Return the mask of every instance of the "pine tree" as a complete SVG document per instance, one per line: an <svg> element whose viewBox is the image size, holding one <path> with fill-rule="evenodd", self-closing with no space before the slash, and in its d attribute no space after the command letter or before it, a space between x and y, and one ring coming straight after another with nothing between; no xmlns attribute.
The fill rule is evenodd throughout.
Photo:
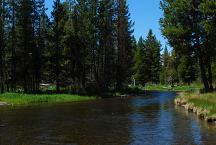
<svg viewBox="0 0 216 145"><path fill-rule="evenodd" d="M208 48L206 53L207 55L205 62L207 62L208 75L209 85L210 89L213 89L213 84L212 86L214 74L214 70L212 70L212 68L214 69L215 58L216 50L216 30L215 26L216 22L216 17L215 13L216 3L215 1L204 0L200 5L201 12L204 14L205 18L205 20L203 20L202 24L204 24L204 28L207 40L205 45L206 45L207 49Z"/></svg>
<svg viewBox="0 0 216 145"><path fill-rule="evenodd" d="M10 78L11 78L10 82L10 86L12 91L15 91L17 87L17 59L16 54L17 44L16 40L17 42L17 34L16 30L17 22L17 1L15 0L11 0L10 2L9 0L9 5L10 17L9 22L11 26L9 32L10 30L9 35L10 33L9 42L11 43L8 43L10 48L9 54L10 53L11 53L10 72Z"/></svg>
<svg viewBox="0 0 216 145"><path fill-rule="evenodd" d="M138 42L137 47L135 54L135 62L134 69L135 75L134 73L134 78L138 84L145 86L145 84L146 84L148 80L148 76L147 72L148 64L146 64L146 50L144 45L144 41L142 37L141 36Z"/></svg>
<svg viewBox="0 0 216 145"><path fill-rule="evenodd" d="M209 19L205 15L201 10L202 6L201 8L202 1L193 0L185 1L187 0L182 1L182 0L173 1L163 0L161 3L162 9L164 10L164 14L165 18L161 19L161 24L163 33L168 39L171 46L174 47L177 54L181 54L185 55L192 54L187 52L192 52L198 59L198 61L200 69L200 76L202 80L205 90L208 91L212 89L211 72L211 57L208 56L210 50L207 46L209 40L207 35L204 30L203 23L204 22ZM209 63L206 65L205 61ZM178 11L175 10L178 9Z"/></svg>
<svg viewBox="0 0 216 145"><path fill-rule="evenodd" d="M161 67L160 69L160 47L161 47L160 43L153 34L152 30L149 30L149 31L146 41L145 39L145 44L144 44L146 48L146 65L147 63L149 67L147 68L147 72L145 73L149 74L149 80L147 81L155 83L159 83L160 71Z"/></svg>
<svg viewBox="0 0 216 145"><path fill-rule="evenodd" d="M5 44L6 46L5 37L5 16L6 18L5 13L6 13L5 8L5 0L0 0L0 93L3 93L5 90L5 85L4 87L5 83Z"/></svg>
<svg viewBox="0 0 216 145"><path fill-rule="evenodd" d="M97 56L98 60L96 61L97 65L95 69L97 74L96 79L98 82L98 86L100 86L100 90L103 91L107 91L111 86L112 88L115 77L114 79L115 73L114 75L115 68L114 70L115 62L115 58L114 54L115 48L113 44L115 40L115 35L114 37L115 32L114 19L115 14L114 11L114 4L113 0L101 0L100 3L98 13L98 29L99 29L98 33L99 44L97 52Z"/></svg>
<svg viewBox="0 0 216 145"><path fill-rule="evenodd" d="M169 60L167 72L168 76L168 80L167 80L168 82L167 83L172 86L176 83L179 83L178 71L177 68L179 64L178 60L179 58L177 56L177 52L176 54L175 50L174 48L171 52L170 56L170 60Z"/></svg>
<svg viewBox="0 0 216 145"><path fill-rule="evenodd" d="M76 20L75 15L75 10L74 1L70 0L67 0L64 4L66 8L67 21L66 22L64 30L65 28L64 48L65 46L63 54L65 59L65 64L64 68L65 72L64 71L65 81L65 85L69 86L72 91L75 91L76 73L75 74L76 68L76 64L77 58L76 60L76 55L78 55L76 45L77 47L78 41L78 39L75 33L78 30L75 30L75 25L74 27Z"/></svg>
<svg viewBox="0 0 216 145"><path fill-rule="evenodd" d="M92 15L90 14L91 2L89 1L82 0L78 0L77 2L75 14L75 20L76 34L77 32L76 37L78 37L79 42L78 43L77 49L79 50L78 53L79 57L77 61L78 65L77 70L79 71L78 76L78 82L79 82L78 86L84 91L86 87L87 80L91 80L92 75L91 74L92 70L89 69L92 68L91 60L92 58L92 47L91 43L95 43L94 42L90 42L92 38L92 34L91 32L93 29L91 22Z"/></svg>
<svg viewBox="0 0 216 145"><path fill-rule="evenodd" d="M45 62L44 59L44 53L47 46L46 44L47 38L48 21L48 17L46 13L45 2L44 0L39 0L34 2L34 39L35 49L33 49L32 54L32 75L33 73L32 80L33 78L32 82L33 86L32 87L33 92L39 92L40 88L40 84L42 81L42 76L43 72L42 68L43 68Z"/></svg>
<svg viewBox="0 0 216 145"><path fill-rule="evenodd" d="M78 92L83 90L83 85L85 81L85 60L85 49L83 41L83 37L80 35L81 31L80 24L81 22L79 18L80 17L79 12L80 10L78 6L76 5L73 10L72 15L73 29L74 37L72 36L74 41L72 42L71 40L69 43L71 47L71 52L70 50L71 58L71 74L73 81L73 83L74 91ZM71 44L72 43L74 44Z"/></svg>
<svg viewBox="0 0 216 145"><path fill-rule="evenodd" d="M117 23L117 46L118 50L117 55L117 63L116 82L116 89L119 90L120 90L127 86L128 83L130 79L130 75L132 70L131 63L132 60L130 56L131 52L132 52L131 41L132 36L131 35L133 31L132 28L133 24L130 20L130 15L126 0L117 0L118 11L117 18L118 16Z"/></svg>
<svg viewBox="0 0 216 145"><path fill-rule="evenodd" d="M33 79L31 75L32 68L31 67L33 51L35 49L34 40L34 1L30 0L29 1L23 0L22 0L18 2L19 8L17 11L18 13L18 21L17 27L18 35L18 40L19 54L18 54L21 59L20 60L18 63L19 63L19 67L20 71L19 74L22 79L23 80L20 80L24 89L24 92L31 92L33 88L32 87L32 79Z"/></svg>
<svg viewBox="0 0 216 145"><path fill-rule="evenodd" d="M167 82L168 78L168 73L167 72L169 68L168 69L170 58L170 54L169 54L167 46L166 45L163 53L162 56L162 67L160 75L160 83L163 84L167 84L168 80Z"/></svg>
<svg viewBox="0 0 216 145"><path fill-rule="evenodd" d="M136 52L137 46L137 41L135 37L136 36L132 36L132 40L131 45L132 48L131 59L135 59L134 58ZM134 65L135 61L134 60L132 64Z"/></svg>
<svg viewBox="0 0 216 145"><path fill-rule="evenodd" d="M51 29L51 36L50 44L53 49L49 51L51 51L51 55L52 65L51 63L53 74L54 74L54 78L56 85L56 92L59 93L60 91L61 80L62 66L62 62L63 42L62 42L64 34L64 27L66 20L65 15L66 17L66 12L65 8L61 2L59 1L61 0L56 0L54 3L52 14L53 19Z"/></svg>
<svg viewBox="0 0 216 145"><path fill-rule="evenodd" d="M160 78L161 64L161 57L160 53L161 49L161 45L159 41L157 40L156 40L153 48L153 52L152 56L153 54L153 59L152 59L153 61L151 73L153 74L152 77L152 82L155 82L153 83L158 84L160 82Z"/></svg>
<svg viewBox="0 0 216 145"><path fill-rule="evenodd" d="M180 79L180 82L189 84L196 80L196 69L194 64L196 64L195 61L196 60L192 57L190 56L192 55L181 55L183 56L179 57L179 63L177 67L179 79Z"/></svg>
<svg viewBox="0 0 216 145"><path fill-rule="evenodd" d="M89 1L87 6L88 8L87 14L88 18L86 20L87 23L85 24L87 27L86 32L87 30L87 41L86 45L87 53L87 59L86 64L85 64L88 69L86 69L86 75L85 90L88 91L93 92L96 90L97 90L95 86L96 82L96 75L95 68L97 67L96 63L97 61L97 57L96 53L98 46L98 27L97 29L98 21L98 0L93 0Z"/></svg>

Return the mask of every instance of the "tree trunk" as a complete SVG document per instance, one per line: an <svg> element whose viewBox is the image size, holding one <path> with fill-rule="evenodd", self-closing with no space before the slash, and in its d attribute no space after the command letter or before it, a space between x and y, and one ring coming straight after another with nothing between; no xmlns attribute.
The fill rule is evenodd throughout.
<svg viewBox="0 0 216 145"><path fill-rule="evenodd" d="M14 91L16 90L16 53L15 44L16 46L15 37L15 11L14 4L15 4L13 0L12 16L12 61L11 70L12 74L11 79L11 90Z"/></svg>
<svg viewBox="0 0 216 145"><path fill-rule="evenodd" d="M208 79L206 75L205 66L203 62L203 56L202 56L200 48L198 48L198 51L199 55L198 53L199 61L199 65L201 74L201 78L204 86L205 91L209 91L210 87L209 86Z"/></svg>
<svg viewBox="0 0 216 145"><path fill-rule="evenodd" d="M58 77L56 85L56 89L57 93L60 93L60 81Z"/></svg>
<svg viewBox="0 0 216 145"><path fill-rule="evenodd" d="M0 89L0 93L4 93L4 85L5 81L3 80L5 80L4 75L4 70L5 72L4 67L4 44L5 46L4 39L4 21L5 17L4 12L4 1L1 0L0 3L0 85L1 83Z"/></svg>
<svg viewBox="0 0 216 145"><path fill-rule="evenodd" d="M212 72L211 63L211 59L212 58L208 57L208 77L209 87L212 92L213 88L213 83Z"/></svg>

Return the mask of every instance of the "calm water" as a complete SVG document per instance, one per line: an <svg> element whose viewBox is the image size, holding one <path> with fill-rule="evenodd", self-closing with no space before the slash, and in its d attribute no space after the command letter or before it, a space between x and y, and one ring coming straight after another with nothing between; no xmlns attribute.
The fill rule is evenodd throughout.
<svg viewBox="0 0 216 145"><path fill-rule="evenodd" d="M124 145L164 145L177 144L181 145L186 144L207 144L212 145L216 144L216 129L204 123L198 119L193 114L189 114L182 109L174 106L173 101L175 95L174 93L156 92L145 96L131 97L125 98L105 99L96 101L77 103L56 105L13 108L14 109L8 108L0 109L0 125L6 125L1 127L0 128L0 144L5 145L59 145Z"/></svg>

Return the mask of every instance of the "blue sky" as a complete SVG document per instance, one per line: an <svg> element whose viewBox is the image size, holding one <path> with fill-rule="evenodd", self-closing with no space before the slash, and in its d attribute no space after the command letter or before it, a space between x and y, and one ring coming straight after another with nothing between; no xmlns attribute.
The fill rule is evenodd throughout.
<svg viewBox="0 0 216 145"><path fill-rule="evenodd" d="M160 30L159 20L163 15L163 13L161 9L160 8L160 0L128 0L129 7L131 15L131 20L135 22L135 26L134 27L135 31L134 34L137 39L138 40L140 36L143 36L144 39L148 33L149 29L152 29L154 34L155 34L157 38L161 43L163 48L167 43L167 41L163 37ZM52 8L53 2L53 0L45 0L46 2L46 6L48 9L48 14Z"/></svg>

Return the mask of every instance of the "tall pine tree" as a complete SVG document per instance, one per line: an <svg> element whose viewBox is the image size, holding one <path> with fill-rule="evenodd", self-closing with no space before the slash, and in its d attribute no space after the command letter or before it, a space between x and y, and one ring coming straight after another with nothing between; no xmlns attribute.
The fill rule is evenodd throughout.
<svg viewBox="0 0 216 145"><path fill-rule="evenodd" d="M64 47L62 40L63 42L64 32L65 34L64 28L66 20L66 10L62 3L61 4L60 0L56 0L54 3L54 5L52 13L52 22L50 38L50 43L51 51L50 49L51 57L51 63L52 71L54 75L54 80L56 84L56 92L58 93L60 92L61 82L62 64L63 61L62 54L64 48L63 45Z"/></svg>
<svg viewBox="0 0 216 145"><path fill-rule="evenodd" d="M180 0L174 1L164 0L161 2L161 6L164 11L164 17L161 21L161 25L163 33L168 39L170 44L175 50L176 54L186 55L184 56L189 57L188 54L192 54L197 57L200 70L200 76L202 80L204 87L206 91L212 90L212 84L211 55L209 52L211 49L211 47L208 47L209 42L209 38L207 33L205 32L204 23L208 19L208 15L202 12L202 1L198 0ZM175 10L178 9L178 11Z"/></svg>
<svg viewBox="0 0 216 145"><path fill-rule="evenodd" d="M149 76L149 80L147 81L155 83L159 83L160 70L161 69L160 60L160 49L161 45L160 43L153 34L152 30L149 30L149 32L144 44L146 48L146 64L148 64L147 72L146 72Z"/></svg>
<svg viewBox="0 0 216 145"><path fill-rule="evenodd" d="M5 0L0 0L0 91L2 94L5 90L5 44L6 46L5 37L5 24L6 14L5 7L6 3Z"/></svg>
<svg viewBox="0 0 216 145"><path fill-rule="evenodd" d="M115 73L114 75L115 69L114 70L115 64L115 57L114 55L115 47L113 44L115 41L115 20L114 1L112 0L101 0L100 3L98 13L98 36L99 44L97 52L97 59L96 63L97 63L95 70L97 75L96 78L98 82L98 86L99 86L101 91L106 91L111 87L113 86L115 78L114 79Z"/></svg>
<svg viewBox="0 0 216 145"><path fill-rule="evenodd" d="M21 83L24 89L24 92L31 92L33 88L33 84L32 71L32 57L34 53L33 50L35 50L34 36L34 8L35 8L34 4L35 4L33 0L27 0L29 1L24 0L20 0L18 4L19 8L17 12L18 12L18 18L17 22L18 40L19 54L18 54L20 58L19 65L19 77L23 78L22 79L20 83Z"/></svg>
<svg viewBox="0 0 216 145"><path fill-rule="evenodd" d="M134 70L135 74L134 75L134 79L135 79L137 83L135 84L140 84L144 86L147 82L148 80L148 76L147 72L148 64L146 64L146 50L144 45L144 41L142 37L141 36L138 42L137 47L135 54L135 61Z"/></svg>
<svg viewBox="0 0 216 145"><path fill-rule="evenodd" d="M132 52L131 42L132 37L131 35L133 31L132 28L133 24L130 19L130 15L126 0L117 0L117 5L118 9L117 18L118 16L117 23L117 46L118 50L117 55L117 63L116 82L116 89L119 90L120 90L126 87L130 79L130 77L132 69L131 62L132 60L130 56Z"/></svg>

